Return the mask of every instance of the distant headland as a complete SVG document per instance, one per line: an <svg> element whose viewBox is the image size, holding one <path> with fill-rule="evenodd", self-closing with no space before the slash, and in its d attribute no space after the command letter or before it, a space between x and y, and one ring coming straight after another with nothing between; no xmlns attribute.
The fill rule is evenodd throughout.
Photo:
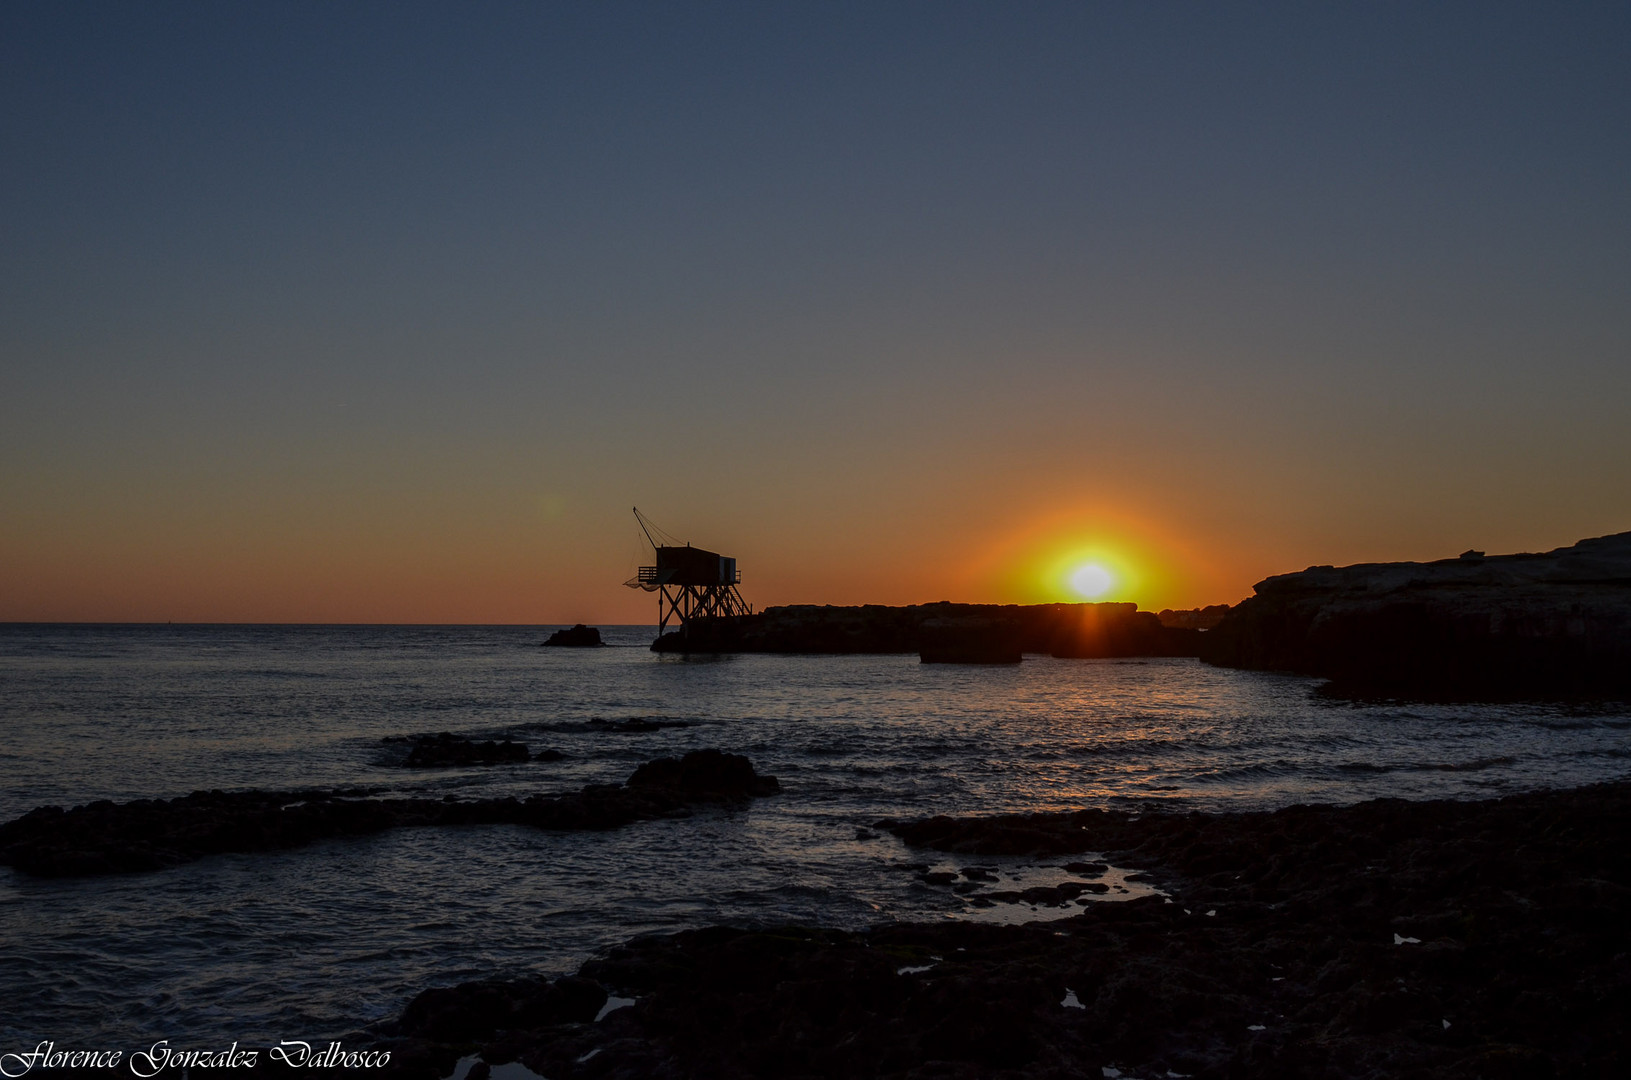
<svg viewBox="0 0 1631 1080"><path fill-rule="evenodd" d="M983 605L943 602L897 607L874 605L840 607L807 605L773 607L752 615L692 620L685 630L663 634L651 647L657 652L757 652L833 654L856 653L921 653L927 661L943 655L964 655L974 662L1017 661L1024 652L1076 657L1198 656L1200 630L1165 624L1155 613L1141 612L1131 603L1016 605Z"/></svg>
<svg viewBox="0 0 1631 1080"><path fill-rule="evenodd" d="M1620 533L1543 553L1490 556L1474 550L1440 561L1321 566L1264 579L1242 603L1182 611L1142 612L1132 603L989 605L940 602L906 607L785 605L754 614L692 619L683 630L662 634L652 645L653 651L693 653L918 653L925 662L1017 663L1025 653L1074 658L1197 657L1216 666L1284 671L1326 678L1332 693L1426 699L1561 699L1631 696L1631 533Z"/></svg>

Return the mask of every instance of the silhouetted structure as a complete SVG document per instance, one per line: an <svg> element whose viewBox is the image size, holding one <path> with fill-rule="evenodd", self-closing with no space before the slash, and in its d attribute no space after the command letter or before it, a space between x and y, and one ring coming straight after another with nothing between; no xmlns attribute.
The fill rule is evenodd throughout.
<svg viewBox="0 0 1631 1080"><path fill-rule="evenodd" d="M682 634L688 634L689 623L698 618L719 618L751 614L751 607L744 602L737 588L740 578L735 559L679 542L667 534L634 508L635 517L654 552L654 565L639 567L637 576L624 583L629 587L659 594L659 637L676 618Z"/></svg>

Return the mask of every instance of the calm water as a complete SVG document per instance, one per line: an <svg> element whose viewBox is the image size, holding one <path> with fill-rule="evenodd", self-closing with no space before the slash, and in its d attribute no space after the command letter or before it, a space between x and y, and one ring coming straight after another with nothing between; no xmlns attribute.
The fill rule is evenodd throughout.
<svg viewBox="0 0 1631 1080"><path fill-rule="evenodd" d="M624 779L641 760L711 746L745 754L782 781L784 794L749 807L595 834L551 834L515 827L407 830L276 854L218 857L153 875L43 882L0 870L0 1053L50 1038L61 1044L144 1047L160 1037L191 1046L336 1038L397 1011L420 988L490 974L569 971L598 950L638 932L726 921L810 920L851 927L888 919L1031 917L1030 912L973 912L960 897L922 885L901 864L920 859L890 838L855 839L877 817L1163 803L1192 808L1262 808L1302 801L1350 802L1377 796L1473 797L1631 776L1631 714L1616 708L1349 705L1320 700L1308 679L1213 669L1188 660L1072 661L1032 658L1014 669L923 665L913 656L672 658L649 653L652 627L608 628L605 650L538 649L548 629L365 627L0 627L0 821L43 804L176 796L200 788L349 786L437 795L532 794ZM510 737L568 754L564 762L417 772L394 767L388 737L445 730L476 738ZM638 734L597 731L591 720L683 720L687 725ZM1023 885L1061 872L1017 861L986 860Z"/></svg>

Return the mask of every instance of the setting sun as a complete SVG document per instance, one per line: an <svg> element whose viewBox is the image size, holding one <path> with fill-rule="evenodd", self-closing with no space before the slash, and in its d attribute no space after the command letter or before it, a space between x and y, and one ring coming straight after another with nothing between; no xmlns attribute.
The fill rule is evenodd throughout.
<svg viewBox="0 0 1631 1080"><path fill-rule="evenodd" d="M1079 567L1070 576L1070 586L1084 598L1095 599L1104 595L1114 585L1114 577L1107 569L1095 563L1089 563Z"/></svg>
<svg viewBox="0 0 1631 1080"><path fill-rule="evenodd" d="M968 592L990 597L993 602L1029 604L1071 602L1134 602L1146 610L1197 606L1216 590L1210 586L1211 573L1208 558L1176 530L1134 512L1101 504L1063 508L1019 524L998 538L971 560L967 568Z"/></svg>

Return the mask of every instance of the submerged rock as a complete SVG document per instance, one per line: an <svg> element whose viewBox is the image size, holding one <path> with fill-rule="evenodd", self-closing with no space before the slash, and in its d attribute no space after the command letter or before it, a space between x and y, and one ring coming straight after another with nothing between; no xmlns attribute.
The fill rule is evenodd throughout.
<svg viewBox="0 0 1631 1080"><path fill-rule="evenodd" d="M1330 679L1330 692L1367 696L1475 700L1631 697L1631 532L1588 540L1546 553L1487 557L1476 551L1431 563L1363 564L1340 568L1324 566L1266 579L1202 640L1201 658L1221 666L1290 671Z"/></svg>

